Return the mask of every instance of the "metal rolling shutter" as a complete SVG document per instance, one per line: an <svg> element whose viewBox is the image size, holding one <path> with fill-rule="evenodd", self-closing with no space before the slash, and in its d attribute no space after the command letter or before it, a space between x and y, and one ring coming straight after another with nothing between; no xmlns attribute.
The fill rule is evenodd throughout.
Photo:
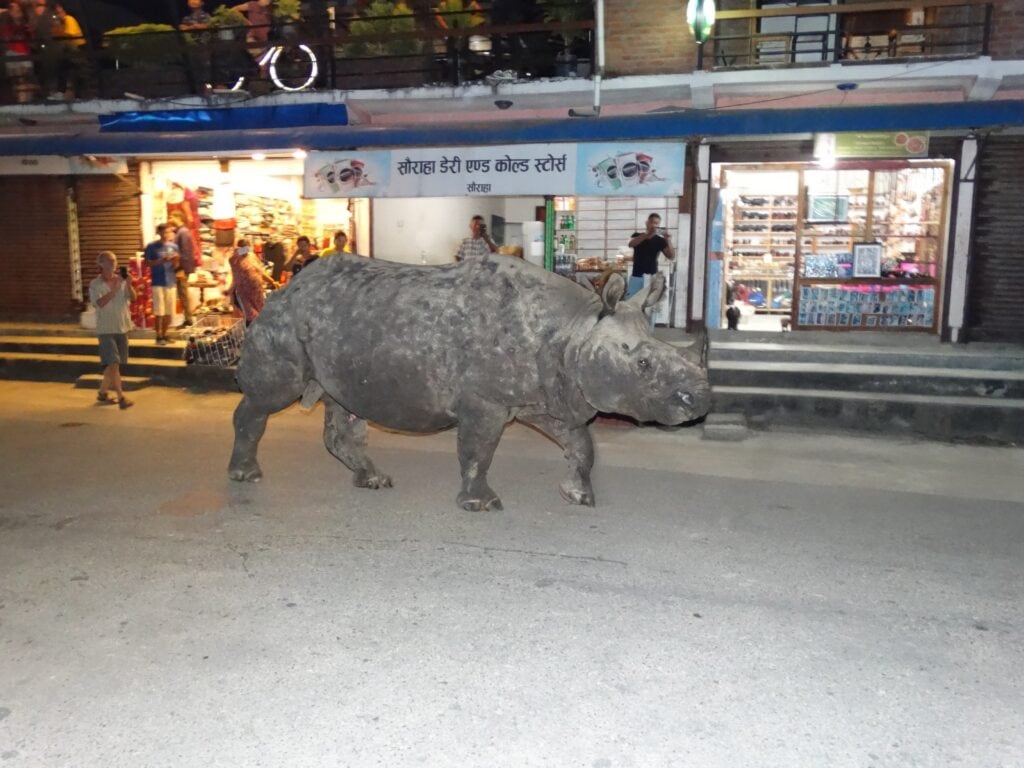
<svg viewBox="0 0 1024 768"><path fill-rule="evenodd" d="M83 283L86 288L97 272L95 258L101 251L112 250L122 260L133 255L143 247L140 220L141 215L137 165L133 164L125 176L80 176L75 179L79 235Z"/></svg>
<svg viewBox="0 0 1024 768"><path fill-rule="evenodd" d="M42 176L0 176L0 209L5 213L0 219L0 240L4 244L0 257L4 278L0 283L0 313L7 319L30 320L64 319L73 316L76 309L71 278L67 216L66 181L64 177Z"/></svg>
<svg viewBox="0 0 1024 768"><path fill-rule="evenodd" d="M1024 188L1024 137L989 137L981 148L978 172L978 193L975 216L974 248L969 268L968 307L966 322L967 340L975 341L1024 343L1024 327L1019 318L1021 308L1024 303L1024 251L1021 246L1021 234L1024 230L1024 209L1021 205L1021 193Z"/></svg>

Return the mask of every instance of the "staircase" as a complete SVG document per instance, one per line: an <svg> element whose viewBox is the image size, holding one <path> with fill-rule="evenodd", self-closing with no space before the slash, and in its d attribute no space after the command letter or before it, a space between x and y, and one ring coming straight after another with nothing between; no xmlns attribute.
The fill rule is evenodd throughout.
<svg viewBox="0 0 1024 768"><path fill-rule="evenodd" d="M0 378L41 381L72 382L84 387L98 387L102 368L99 361L98 342L95 333L69 324L0 323ZM121 368L125 389L136 390L152 384L187 387L197 389L235 391L234 370L185 364L183 357L187 335L165 346L156 344L152 331L136 331L129 334L129 362Z"/></svg>
<svg viewBox="0 0 1024 768"><path fill-rule="evenodd" d="M1017 444L1024 443L1024 348L1008 345L973 344L963 345L942 344L933 336L886 333L829 333L825 332L771 333L711 331L709 363L714 413L743 413L753 428L804 428L839 431L850 430L923 436L934 439Z"/></svg>

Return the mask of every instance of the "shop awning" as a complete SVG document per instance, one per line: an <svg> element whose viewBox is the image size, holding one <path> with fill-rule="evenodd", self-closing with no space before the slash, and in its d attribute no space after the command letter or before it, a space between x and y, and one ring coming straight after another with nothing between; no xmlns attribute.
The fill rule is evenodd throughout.
<svg viewBox="0 0 1024 768"><path fill-rule="evenodd" d="M633 116L616 116L593 118L570 118L554 121L512 121L482 124L450 124L428 127L363 126L306 126L274 129L121 133L92 131L73 133L35 133L0 137L0 155L55 155L162 156L252 152L301 148L308 150L336 150L350 148L478 145L527 143L607 141L779 135L845 131L974 130L1024 126L1024 100L962 103L897 105L791 110L694 110Z"/></svg>

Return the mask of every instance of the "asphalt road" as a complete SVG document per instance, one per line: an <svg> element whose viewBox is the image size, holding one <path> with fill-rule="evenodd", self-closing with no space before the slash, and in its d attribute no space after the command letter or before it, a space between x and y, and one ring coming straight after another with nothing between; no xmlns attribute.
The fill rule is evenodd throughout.
<svg viewBox="0 0 1024 768"><path fill-rule="evenodd" d="M458 481L453 435L370 434L375 461L397 484L387 491L358 491L321 443L322 411L293 408L272 419L262 446L263 483L242 486L226 480L234 397L152 388L135 394L136 407L126 412L92 405L93 393L58 384L0 383L0 767L456 766L739 767L1024 766L1024 450L772 432L735 444L702 441L698 430L671 432L597 424L596 509L569 507L556 492L563 468L560 449L528 429L509 428L490 475L506 511L468 514L453 505Z"/></svg>

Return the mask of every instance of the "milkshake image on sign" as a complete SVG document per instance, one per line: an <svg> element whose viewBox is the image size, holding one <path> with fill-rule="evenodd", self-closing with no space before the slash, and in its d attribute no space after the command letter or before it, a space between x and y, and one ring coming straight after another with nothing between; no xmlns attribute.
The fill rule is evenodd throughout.
<svg viewBox="0 0 1024 768"><path fill-rule="evenodd" d="M640 183L640 169L635 152L628 152L618 155L617 162L622 182L626 187L635 186Z"/></svg>
<svg viewBox="0 0 1024 768"><path fill-rule="evenodd" d="M336 179L336 172L333 164L327 164L318 169L315 174L319 186L322 190L326 187L330 192L335 193L340 192Z"/></svg>
<svg viewBox="0 0 1024 768"><path fill-rule="evenodd" d="M619 189L622 185L620 178L619 169L614 158L608 157L600 162L592 169L595 175L597 186L608 186L612 189Z"/></svg>

